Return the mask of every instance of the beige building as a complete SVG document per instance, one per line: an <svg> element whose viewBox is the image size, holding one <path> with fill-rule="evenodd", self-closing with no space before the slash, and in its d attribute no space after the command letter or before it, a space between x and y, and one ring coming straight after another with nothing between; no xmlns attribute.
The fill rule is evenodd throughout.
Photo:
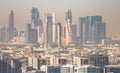
<svg viewBox="0 0 120 73"><path fill-rule="evenodd" d="M71 29L69 20L68 19L66 26L66 45L72 44L73 42Z"/></svg>
<svg viewBox="0 0 120 73"><path fill-rule="evenodd" d="M30 66L36 69L40 69L40 58L36 56L32 56L28 57L28 66Z"/></svg>

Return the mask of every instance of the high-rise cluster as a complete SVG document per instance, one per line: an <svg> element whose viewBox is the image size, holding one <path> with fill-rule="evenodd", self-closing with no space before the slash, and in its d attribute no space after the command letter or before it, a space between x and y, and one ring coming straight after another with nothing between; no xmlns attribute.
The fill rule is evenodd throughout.
<svg viewBox="0 0 120 73"><path fill-rule="evenodd" d="M71 9L66 10L65 19L64 17L65 22L57 22L56 19L56 14L55 12L51 13L46 13L43 19L42 20L38 9L34 7L31 10L31 20L26 26L26 32L20 31L16 31L14 24L14 12L10 10L9 19L9 24L7 28L5 26L0 28L0 69L0 73L120 73L120 54L120 46L118 42L114 45L109 42L110 41L115 42L108 38L106 40L106 25L104 21L103 23L102 16L89 16L81 17L77 20L79 20L79 24L76 24L72 22L73 17ZM110 44L111 45L107 44L106 43L107 40Z"/></svg>
<svg viewBox="0 0 120 73"><path fill-rule="evenodd" d="M47 48L50 47L61 47L72 46L84 44L99 44L103 41L102 40L106 39L106 25L102 20L102 16L90 16L80 17L79 20L79 24L74 24L72 20L73 18L72 12L71 9L67 9L65 16L65 23L60 22L56 22L56 14L55 12L51 13L46 13L46 14L43 19L43 20L39 17L41 17L38 9L34 7L31 10L31 22L28 23L30 24L27 24L26 32L23 37L19 36L22 31L16 31L16 28L14 26L14 12L12 11L10 12L9 17L9 24L8 28L4 27L3 26L0 30L0 40L1 42L16 41L20 42L20 40L24 41L24 43L29 44L38 44L43 46Z"/></svg>
<svg viewBox="0 0 120 73"><path fill-rule="evenodd" d="M42 37L43 33L43 26L42 22L39 17L39 13L38 9L33 7L31 11L31 23L29 24L27 24L26 37L26 43L35 44L37 44L39 42L43 42L42 38L43 36Z"/></svg>
<svg viewBox="0 0 120 73"><path fill-rule="evenodd" d="M102 23L102 16L89 16L85 17L81 17L79 18L80 28L80 42L85 44L86 43L101 43L102 40L106 38L106 25L103 21Z"/></svg>
<svg viewBox="0 0 120 73"><path fill-rule="evenodd" d="M17 37L17 33L18 33L15 27L14 26L14 11L11 10L9 16L9 23L8 27L3 26L3 27L0 28L0 40L1 42L5 42L12 41L13 40L16 35Z"/></svg>

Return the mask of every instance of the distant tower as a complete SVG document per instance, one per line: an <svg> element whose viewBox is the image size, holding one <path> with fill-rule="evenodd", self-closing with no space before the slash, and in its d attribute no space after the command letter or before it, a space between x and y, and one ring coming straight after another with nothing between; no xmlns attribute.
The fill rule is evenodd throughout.
<svg viewBox="0 0 120 73"><path fill-rule="evenodd" d="M27 24L26 37L26 43L29 43L30 39L30 36L31 32L30 34L31 30L31 24Z"/></svg>
<svg viewBox="0 0 120 73"><path fill-rule="evenodd" d="M66 23L67 21L66 25L63 26L63 32L64 44L66 42L67 44L67 42L70 37L68 38L69 35L73 36L72 35L71 29L72 19L72 13L70 9L67 9L66 14ZM69 31L70 31L70 32L69 33ZM72 38L71 37L71 39L72 39Z"/></svg>
<svg viewBox="0 0 120 73"><path fill-rule="evenodd" d="M44 28L44 48L48 48L48 36L47 38L48 34L47 30L48 32L47 27L48 27L47 23L45 23Z"/></svg>
<svg viewBox="0 0 120 73"><path fill-rule="evenodd" d="M79 28L80 32L80 35L79 33L80 39L80 43L85 43L86 39L85 38L85 30L86 22L86 18L84 17L80 17L79 20L80 25L79 26L80 30Z"/></svg>
<svg viewBox="0 0 120 73"><path fill-rule="evenodd" d="M46 29L45 34L46 32L46 39L45 37L46 41L46 45L49 46L51 45L52 41L52 24L53 18L52 14L48 13L50 14L47 14L46 21L45 31Z"/></svg>
<svg viewBox="0 0 120 73"><path fill-rule="evenodd" d="M65 39L66 45L68 45L73 43L72 33L70 23L70 21L68 19L66 26L66 41Z"/></svg>
<svg viewBox="0 0 120 73"><path fill-rule="evenodd" d="M58 36L57 40L58 38L57 42L58 40L58 48L61 48L62 38L62 28L61 23L58 23L57 26L58 34L57 38Z"/></svg>
<svg viewBox="0 0 120 73"><path fill-rule="evenodd" d="M15 12L11 11L9 17L9 28L14 28L14 13Z"/></svg>
<svg viewBox="0 0 120 73"><path fill-rule="evenodd" d="M70 20L69 21L71 25L72 23L72 13L70 9L69 8L66 12L66 21Z"/></svg>
<svg viewBox="0 0 120 73"><path fill-rule="evenodd" d="M33 23L32 28L36 28L40 25L42 25L42 23L39 17L39 13L38 9L33 7L31 11L31 23L32 25Z"/></svg>
<svg viewBox="0 0 120 73"><path fill-rule="evenodd" d="M74 42L77 41L77 24L72 24L71 26L72 38Z"/></svg>
<svg viewBox="0 0 120 73"><path fill-rule="evenodd" d="M53 27L52 32L52 41L53 43L57 42L57 27L55 21L56 20L55 16L55 11L52 15L53 19L52 29Z"/></svg>
<svg viewBox="0 0 120 73"><path fill-rule="evenodd" d="M15 12L11 11L9 17L9 25L8 29L9 35L9 40L13 39L14 35L14 13Z"/></svg>
<svg viewBox="0 0 120 73"><path fill-rule="evenodd" d="M31 28L31 24L27 24L26 39L26 43L35 44L39 43L38 42L38 38L37 29L33 29Z"/></svg>
<svg viewBox="0 0 120 73"><path fill-rule="evenodd" d="M44 31L44 27L41 20L40 19L40 15L38 9L33 7L31 11L31 27L34 31L34 32L38 31L37 32L38 37L37 35L38 39L37 37L38 40L36 40L40 43L44 42L43 41L42 38L44 37L42 36ZM33 34L34 34L34 33L33 32Z"/></svg>

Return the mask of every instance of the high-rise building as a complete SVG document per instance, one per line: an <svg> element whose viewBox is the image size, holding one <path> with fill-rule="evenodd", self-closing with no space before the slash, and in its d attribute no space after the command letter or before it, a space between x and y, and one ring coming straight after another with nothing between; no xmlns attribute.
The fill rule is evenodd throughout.
<svg viewBox="0 0 120 73"><path fill-rule="evenodd" d="M70 37L72 39L72 32L71 28L72 22L72 13L70 9L67 9L66 14L66 21L65 19L66 23L67 24L63 25L63 36L64 40L63 38L64 41L63 42L67 45L68 45L68 41L70 41ZM69 36L68 37L68 35L69 35ZM73 40L71 40L71 41L72 41ZM70 42L69 43L70 45Z"/></svg>
<svg viewBox="0 0 120 73"><path fill-rule="evenodd" d="M9 17L9 28L14 28L14 13L15 12L11 11Z"/></svg>
<svg viewBox="0 0 120 73"><path fill-rule="evenodd" d="M27 24L26 39L26 43L36 44L38 41L38 36L37 29L33 29L31 28L31 24Z"/></svg>
<svg viewBox="0 0 120 73"><path fill-rule="evenodd" d="M105 39L106 33L106 27L105 23L102 22L102 16L89 16L85 17L81 17L79 18L80 28L79 26L80 30L80 42L83 43L100 43L102 39Z"/></svg>
<svg viewBox="0 0 120 73"><path fill-rule="evenodd" d="M62 38L63 42L64 46L65 46L65 42L66 36L66 25L61 26L64 28L62 30L63 34Z"/></svg>
<svg viewBox="0 0 120 73"><path fill-rule="evenodd" d="M76 41L77 35L77 25L76 24L72 24L71 26L71 30L73 39L73 41Z"/></svg>
<svg viewBox="0 0 120 73"><path fill-rule="evenodd" d="M32 25L33 27L31 28L37 28L38 26L42 26L42 21L40 19L40 15L38 9L33 7L31 11L31 24L34 24Z"/></svg>
<svg viewBox="0 0 120 73"><path fill-rule="evenodd" d="M68 21L69 19L71 25L72 23L72 13L70 9L69 8L66 12L66 21Z"/></svg>
<svg viewBox="0 0 120 73"><path fill-rule="evenodd" d="M80 27L79 25L80 29L80 36L79 34L80 38L80 42L82 43L85 43L85 31L86 19L85 17L80 17L79 19Z"/></svg>
<svg viewBox="0 0 120 73"><path fill-rule="evenodd" d="M30 36L30 43L34 43L34 44L38 43L38 34L36 29L31 29Z"/></svg>
<svg viewBox="0 0 120 73"><path fill-rule="evenodd" d="M58 36L57 34L58 39L57 37L58 41L57 39L58 43L57 41L58 45L58 49L59 48L61 47L62 39L62 28L61 23L58 23L57 26L58 34L57 32Z"/></svg>
<svg viewBox="0 0 120 73"><path fill-rule="evenodd" d="M46 41L46 45L49 46L51 45L52 41L52 24L53 18L52 14L47 14L47 18L45 19L47 19L47 23L45 28L46 30L45 34L46 32L46 39L45 37Z"/></svg>
<svg viewBox="0 0 120 73"><path fill-rule="evenodd" d="M72 32L71 27L69 19L66 24L66 35L65 39L66 45L72 44L73 42Z"/></svg>
<svg viewBox="0 0 120 73"><path fill-rule="evenodd" d="M38 37L38 43L42 44L44 42L43 37L44 32L43 34L44 31L44 28L40 26L37 27Z"/></svg>
<svg viewBox="0 0 120 73"><path fill-rule="evenodd" d="M52 26L53 30L52 28L52 41L53 43L57 43L57 26L55 21L56 21L55 15L55 11L52 15L53 16L53 20L52 24L53 22Z"/></svg>
<svg viewBox="0 0 120 73"><path fill-rule="evenodd" d="M12 10L9 15L9 25L8 29L9 35L9 40L13 39L14 35L14 29L15 31L14 24L14 12Z"/></svg>
<svg viewBox="0 0 120 73"><path fill-rule="evenodd" d="M94 42L95 43L101 43L104 38L105 40L106 32L106 24L102 22L96 22L96 24L93 24L92 31L92 39Z"/></svg>
<svg viewBox="0 0 120 73"><path fill-rule="evenodd" d="M27 24L26 36L26 43L29 43L30 37L31 25L32 24Z"/></svg>
<svg viewBox="0 0 120 73"><path fill-rule="evenodd" d="M42 36L44 31L44 29L42 21L41 21L39 12L37 8L33 7L31 11L31 26L32 24L31 28L35 30L36 29L37 30L38 38L38 42L41 43L43 42L42 38L44 37Z"/></svg>

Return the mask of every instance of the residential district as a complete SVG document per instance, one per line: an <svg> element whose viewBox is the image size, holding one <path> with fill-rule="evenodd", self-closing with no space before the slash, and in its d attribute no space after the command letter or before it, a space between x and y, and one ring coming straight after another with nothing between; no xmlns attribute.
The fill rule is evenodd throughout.
<svg viewBox="0 0 120 73"><path fill-rule="evenodd" d="M80 24L76 24L72 22L72 11L71 9L67 9L65 19L65 23L61 22L56 22L56 14L55 12L51 13L47 13L43 15L44 19L41 19L40 16L39 12L37 8L33 7L31 10L31 22L29 22L26 26L26 31L21 30L17 30L14 25L14 10L10 11L9 18L9 23L8 27L4 26L0 27L0 73L120 73L120 37L112 35L113 36L107 36L106 31L106 23L102 20L102 16L92 16L78 17L79 23Z"/></svg>

